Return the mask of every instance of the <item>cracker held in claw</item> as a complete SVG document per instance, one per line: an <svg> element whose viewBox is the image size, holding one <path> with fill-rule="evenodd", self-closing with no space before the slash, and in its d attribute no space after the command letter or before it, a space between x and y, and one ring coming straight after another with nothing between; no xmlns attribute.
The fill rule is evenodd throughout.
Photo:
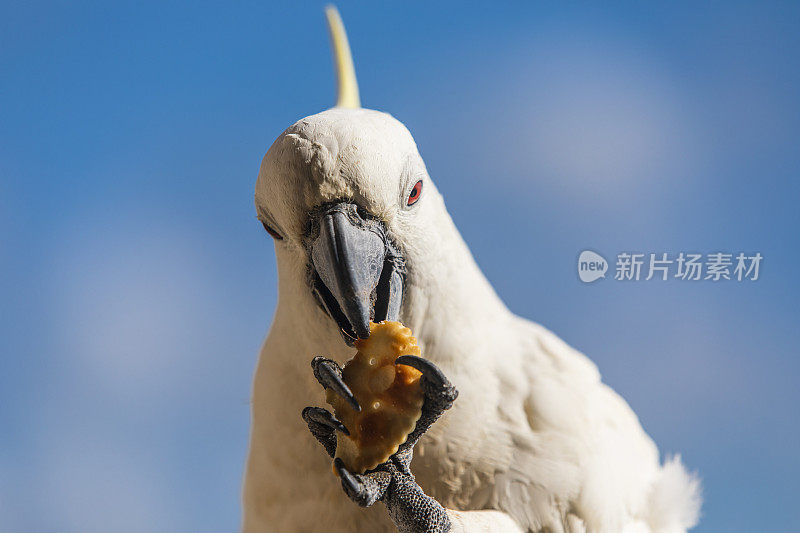
<svg viewBox="0 0 800 533"><path fill-rule="evenodd" d="M412 366L394 364L399 355L420 355L420 350L410 329L398 322L384 321L379 323L370 323L370 336L366 339L355 340L357 354L343 366L342 375L362 409L358 413L345 399L329 389L326 394L326 400L334 409L335 415L349 431L350 435L338 434L336 457L341 459L349 471L359 474L374 468L389 459L412 431L421 415L424 397L420 381L422 374Z"/></svg>

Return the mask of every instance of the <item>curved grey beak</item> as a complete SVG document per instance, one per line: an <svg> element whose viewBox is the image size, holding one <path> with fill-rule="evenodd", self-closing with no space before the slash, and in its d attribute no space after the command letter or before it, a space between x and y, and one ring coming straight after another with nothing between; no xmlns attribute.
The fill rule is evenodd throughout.
<svg viewBox="0 0 800 533"><path fill-rule="evenodd" d="M402 297L402 259L387 242L385 228L379 221L362 217L353 203L339 203L324 209L312 223L312 239L310 245L314 291L326 311L337 323L348 341L352 341L354 337L365 338L369 336L369 322L397 318Z"/></svg>

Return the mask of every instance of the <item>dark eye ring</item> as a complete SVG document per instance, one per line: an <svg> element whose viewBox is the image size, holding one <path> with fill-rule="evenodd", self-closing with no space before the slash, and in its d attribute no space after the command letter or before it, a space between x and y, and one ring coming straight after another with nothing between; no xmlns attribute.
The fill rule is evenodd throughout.
<svg viewBox="0 0 800 533"><path fill-rule="evenodd" d="M269 226L266 222L262 221L261 221L264 228L270 236L277 240L283 240L283 238L279 233Z"/></svg>
<svg viewBox="0 0 800 533"><path fill-rule="evenodd" d="M416 182L408 196L407 205L410 206L417 202L421 196L422 190L423 182L424 181L420 180Z"/></svg>

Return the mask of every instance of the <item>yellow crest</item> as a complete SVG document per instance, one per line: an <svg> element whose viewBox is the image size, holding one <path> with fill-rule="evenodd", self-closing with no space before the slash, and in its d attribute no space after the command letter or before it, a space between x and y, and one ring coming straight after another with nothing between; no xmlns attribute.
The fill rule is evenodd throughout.
<svg viewBox="0 0 800 533"><path fill-rule="evenodd" d="M330 36L337 81L337 98L336 107L351 108L361 108L358 88L352 56L344 26L338 11L334 6L328 5L325 10Z"/></svg>

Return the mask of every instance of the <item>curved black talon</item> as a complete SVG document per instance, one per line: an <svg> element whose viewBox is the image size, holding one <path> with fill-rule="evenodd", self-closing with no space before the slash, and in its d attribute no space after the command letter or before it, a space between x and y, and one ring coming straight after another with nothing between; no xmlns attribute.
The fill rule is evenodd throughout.
<svg viewBox="0 0 800 533"><path fill-rule="evenodd" d="M341 459L337 458L334 461L334 466L340 478L342 487L347 496L357 504L362 507L368 507L372 505L377 501L385 499L388 490L393 478L391 473L380 468L361 475L352 474L344 465Z"/></svg>
<svg viewBox="0 0 800 533"><path fill-rule="evenodd" d="M331 413L325 409L317 407L307 407L303 410L302 415L303 419L307 422L312 421L339 431L346 435L350 435L349 430Z"/></svg>
<svg viewBox="0 0 800 533"><path fill-rule="evenodd" d="M427 384L426 393L433 392L438 395L443 397L440 399L452 403L458 396L458 392L446 377L442 371L433 363L421 357L410 355L402 355L395 360L395 364L400 364L410 366L421 372Z"/></svg>
<svg viewBox="0 0 800 533"><path fill-rule="evenodd" d="M329 388L347 401L356 412L360 412L361 408L352 392L344 382L341 376L341 368L334 361L320 356L315 356L311 363L316 379L327 389Z"/></svg>
<svg viewBox="0 0 800 533"><path fill-rule="evenodd" d="M344 465L342 459L336 458L334 461L334 466L341 480L343 486L346 492L351 498L356 499L360 496L363 491L363 485L356 480L356 479Z"/></svg>
<svg viewBox="0 0 800 533"><path fill-rule="evenodd" d="M402 355L395 360L395 364L398 364L410 366L418 370L433 384L439 386L450 386L449 382L442 371L435 365L429 361L421 357L412 355Z"/></svg>

